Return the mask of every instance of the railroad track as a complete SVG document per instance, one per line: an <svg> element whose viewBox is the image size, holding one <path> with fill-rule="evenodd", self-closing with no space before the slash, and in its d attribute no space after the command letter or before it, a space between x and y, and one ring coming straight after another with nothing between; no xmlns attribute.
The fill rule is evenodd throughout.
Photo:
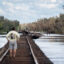
<svg viewBox="0 0 64 64"><path fill-rule="evenodd" d="M29 36L21 36L19 42L18 41L18 46L17 53L15 58L10 58L9 55L9 51L7 54L1 62L0 64L54 64L44 55L46 54L42 53L42 51L40 49Z"/></svg>

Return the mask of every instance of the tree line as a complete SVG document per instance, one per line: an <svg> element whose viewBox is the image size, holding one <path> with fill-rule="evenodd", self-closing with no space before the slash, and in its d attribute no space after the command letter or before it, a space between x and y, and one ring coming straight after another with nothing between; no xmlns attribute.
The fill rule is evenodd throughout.
<svg viewBox="0 0 64 64"><path fill-rule="evenodd" d="M21 25L21 29L26 28L25 29L27 28L28 30L33 31L39 31L43 32L41 31L48 33L59 33L64 34L64 14L60 14L58 18L57 16L55 17L51 17L47 19L47 18L42 19L38 19L37 22L35 22L27 24ZM24 28L22 28L22 27L23 27Z"/></svg>
<svg viewBox="0 0 64 64"><path fill-rule="evenodd" d="M0 33L9 32L10 31L12 27L16 27L16 29L17 29L19 25L19 21L15 20L11 21L13 20L9 20L5 18L3 17L5 16L0 16Z"/></svg>

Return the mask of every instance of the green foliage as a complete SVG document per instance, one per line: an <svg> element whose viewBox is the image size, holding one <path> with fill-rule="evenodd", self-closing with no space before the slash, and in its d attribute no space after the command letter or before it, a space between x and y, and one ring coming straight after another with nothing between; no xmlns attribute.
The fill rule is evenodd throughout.
<svg viewBox="0 0 64 64"><path fill-rule="evenodd" d="M13 26L16 28L17 31L19 25L19 21L15 20L13 21L6 19L5 20L3 16L1 17L0 15L0 33L6 32L10 31Z"/></svg>

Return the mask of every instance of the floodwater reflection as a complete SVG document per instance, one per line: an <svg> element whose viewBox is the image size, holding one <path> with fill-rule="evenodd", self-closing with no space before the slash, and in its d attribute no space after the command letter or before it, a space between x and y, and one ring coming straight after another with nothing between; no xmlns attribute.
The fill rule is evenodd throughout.
<svg viewBox="0 0 64 64"><path fill-rule="evenodd" d="M38 39L35 40L35 42L45 54L54 64L64 64L64 36L62 35L51 35L50 33L50 36L48 35L43 36ZM56 36L56 37L55 38L55 36Z"/></svg>

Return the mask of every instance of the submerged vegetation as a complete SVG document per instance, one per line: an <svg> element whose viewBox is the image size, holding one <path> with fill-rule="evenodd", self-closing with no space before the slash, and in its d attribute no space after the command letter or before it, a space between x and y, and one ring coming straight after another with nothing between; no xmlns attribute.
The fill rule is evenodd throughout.
<svg viewBox="0 0 64 64"><path fill-rule="evenodd" d="M17 28L16 29L18 28L19 24L20 23L16 20L12 21L13 20L9 20L5 18L3 17L5 16L0 16L0 33L4 33L9 31L9 29L10 31L13 26Z"/></svg>
<svg viewBox="0 0 64 64"><path fill-rule="evenodd" d="M37 22L29 23L30 24L25 24L21 25L23 24L20 25L21 29L28 28L28 30L33 31L42 31L48 33L59 33L64 34L64 14L60 14L60 16L58 17L51 17L47 19L47 18L37 20Z"/></svg>

